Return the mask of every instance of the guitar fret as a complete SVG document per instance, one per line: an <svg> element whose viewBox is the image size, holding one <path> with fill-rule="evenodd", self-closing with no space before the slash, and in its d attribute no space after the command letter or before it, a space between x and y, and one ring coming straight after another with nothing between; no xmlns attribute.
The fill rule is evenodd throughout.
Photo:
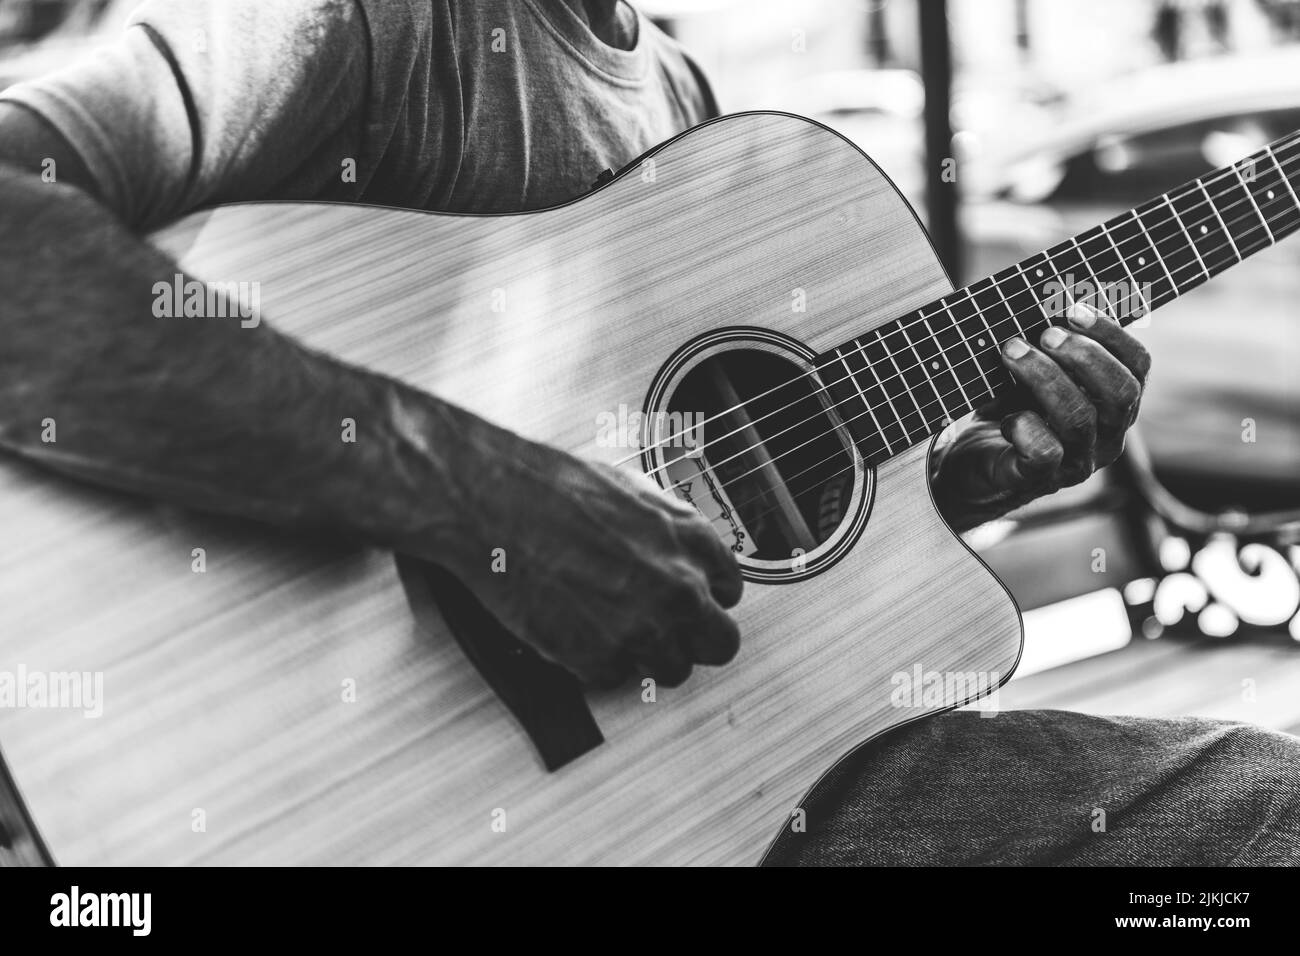
<svg viewBox="0 0 1300 956"><path fill-rule="evenodd" d="M1229 168L1229 173L1216 177L1216 187L1211 197L1216 206L1226 218L1221 217L1230 231L1238 252L1244 258L1270 247L1274 241L1270 226L1238 166L1234 164Z"/></svg>
<svg viewBox="0 0 1300 956"><path fill-rule="evenodd" d="M1163 302L1171 301L1178 293L1161 256L1137 219L1129 217L1116 217L1102 226L1106 241L1119 251L1123 269L1131 278L1133 292L1122 299L1112 296L1111 303L1113 317L1123 324L1147 316Z"/></svg>
<svg viewBox="0 0 1300 956"><path fill-rule="evenodd" d="M1269 239L1269 244L1275 244L1276 240L1267 220L1250 190L1238 167L1234 165L1233 170L1252 207L1253 207Z"/></svg>
<svg viewBox="0 0 1300 956"><path fill-rule="evenodd" d="M1033 286L1025 275L1019 264L1015 264L1014 268L1027 289L1036 306L1046 317L1046 313L1033 290ZM1027 338L1025 330L1018 318L1016 309L1012 307L1009 301L1003 296L1010 312L1010 318L1016 326L1021 336ZM1002 295L1000 287L997 292Z"/></svg>
<svg viewBox="0 0 1300 956"><path fill-rule="evenodd" d="M1200 254L1191 236L1166 192L1162 197L1164 201L1168 206L1175 220L1185 236L1192 251L1205 274L1206 279L1210 278L1210 272Z"/></svg>
<svg viewBox="0 0 1300 956"><path fill-rule="evenodd" d="M1091 263L1088 258L1084 253L1076 238L1071 237L1070 241L1073 245L1078 253L1080 258L1093 281L1097 290L1097 295L1101 295L1106 286L1099 278L1093 269Z"/></svg>
<svg viewBox="0 0 1300 956"><path fill-rule="evenodd" d="M1078 271L1080 266L1090 273L1081 252L1076 247L1072 248L1072 239L1069 244L1063 243L1047 251L1048 260L1056 276L1056 284L1062 288L1048 300L1051 304L1045 310L1050 322L1052 318L1061 319L1073 303L1091 298L1096 302L1096 296L1102 292L1100 283L1094 277L1090 280L1080 278ZM1093 290L1092 294L1079 295L1080 286L1086 288L1091 286Z"/></svg>
<svg viewBox="0 0 1300 956"><path fill-rule="evenodd" d="M1283 238L1300 229L1300 204L1282 165L1283 161L1270 147L1266 147L1261 153L1253 171L1254 175L1251 183L1255 199L1264 210L1275 238ZM1283 151L1296 148L1296 144L1278 147Z"/></svg>
<svg viewBox="0 0 1300 956"><path fill-rule="evenodd" d="M1140 311L1136 313L1135 317L1148 314L1152 311L1153 307L1147 297L1143 294L1141 285L1130 267L1127 259L1121 252L1111 232L1103 222L1099 227L1100 232L1112 248L1131 285L1130 295L1125 297L1126 301L1134 295L1138 296L1141 302ZM1123 318L1126 316L1118 316L1117 318Z"/></svg>
<svg viewBox="0 0 1300 956"><path fill-rule="evenodd" d="M926 366L926 362L922 358L915 344L907 334L906 324L900 326L900 330L916 358L917 362L936 397L937 402L946 415L949 414L943 400L943 396Z"/></svg>
<svg viewBox="0 0 1300 956"><path fill-rule="evenodd" d="M1176 217L1166 205L1164 199L1137 209L1138 219L1154 248L1158 252L1176 290L1180 295L1206 281L1208 274L1200 264L1194 247Z"/></svg>
<svg viewBox="0 0 1300 956"><path fill-rule="evenodd" d="M1139 216L1136 209L1132 209L1129 214L1140 230L1150 246L1154 258L1158 261L1166 276L1171 287L1172 294L1176 297L1179 293L1179 288L1168 268L1164 260Z"/></svg>
<svg viewBox="0 0 1300 956"><path fill-rule="evenodd" d="M970 340L961 333L957 318L947 304L940 300L940 304L952 325L951 329L955 336L965 348L970 357L971 361L984 384L984 388L991 397L994 391L976 354L971 347ZM963 396L966 397L968 406L975 407L963 389ZM947 347L941 344L941 348L947 353Z"/></svg>
<svg viewBox="0 0 1300 956"><path fill-rule="evenodd" d="M885 460L896 451L910 446L911 440L897 415L891 420L889 412L894 411L887 395L869 372L869 364L856 339L820 356L814 365L822 371L834 370L837 364L848 374L827 374L822 378L823 388L829 400L829 409L836 413L867 459L873 462Z"/></svg>
<svg viewBox="0 0 1300 956"><path fill-rule="evenodd" d="M902 432L904 441L910 442L911 438L902 417L898 412L891 396L884 386L873 364L866 360L865 352L860 349L860 353L865 361L866 367L875 381L878 389L882 393Z"/></svg>
<svg viewBox="0 0 1300 956"><path fill-rule="evenodd" d="M924 436L925 419L910 387L878 327L875 331L875 342L863 344L863 352L874 375L887 396L899 419L909 443L913 442L913 432ZM894 375L883 378L876 371L877 362L883 359L894 367ZM888 389L885 379L898 385L897 390ZM905 401L911 408L905 406L900 416L896 408ZM867 348L874 348L879 354L879 358L873 358Z"/></svg>
<svg viewBox="0 0 1300 956"><path fill-rule="evenodd" d="M990 327L984 310L979 309L977 304L976 312L989 335L989 339L992 347L997 348L999 343L997 338ZM993 286L999 297L1010 313L1011 308L995 282ZM983 347L981 341L977 339L977 345ZM1014 314L1012 318L1014 322Z"/></svg>
<svg viewBox="0 0 1300 956"><path fill-rule="evenodd" d="M1215 276L1239 262L1240 253L1228 239L1224 230L1218 223L1218 218L1210 201L1203 196L1203 191L1193 185L1181 194L1170 193L1170 198L1182 221L1185 225L1199 254L1211 276Z"/></svg>
<svg viewBox="0 0 1300 956"><path fill-rule="evenodd" d="M1300 198L1297 198L1296 194L1281 162L1279 162L1271 146L1266 146L1265 148L1277 168L1281 178L1291 196L1298 210L1300 210Z"/></svg>
<svg viewBox="0 0 1300 956"><path fill-rule="evenodd" d="M1234 238L1229 231L1211 197L1199 177L1195 182L1200 189L1225 235L1231 246L1238 262L1242 261L1243 258ZM1202 226L1202 230L1206 227Z"/></svg>
<svg viewBox="0 0 1300 956"><path fill-rule="evenodd" d="M886 422L884 427L885 435L893 435L891 428L897 430L898 434L897 438L886 443L892 445L897 443L905 447L911 445L911 437L902 417L899 413L888 390L882 381L874 363L867 355L864 344L854 339L855 349L848 355L862 361L865 369L871 376L874 386L869 384L863 387L871 406L883 413L883 408L887 405L894 418L893 422ZM872 388L886 401L884 407L872 395Z"/></svg>
<svg viewBox="0 0 1300 956"><path fill-rule="evenodd" d="M927 318L922 310L918 315L927 333L924 337L918 333L917 351L926 350L922 360L929 364L929 372L932 383L943 400L941 404L949 419L954 420L973 407L959 374L930 322L931 317L938 321L939 312ZM963 403L955 415L950 405L955 405L959 394Z"/></svg>
<svg viewBox="0 0 1300 956"><path fill-rule="evenodd" d="M1000 347L1004 337L998 334L996 328L1009 321L1010 306L998 287L996 277L990 277L967 288L962 295L944 300L948 314L952 316L988 387L990 398L1001 387L1010 384L1011 378L1001 360ZM1001 319L995 318L1000 313L1009 316Z"/></svg>
<svg viewBox="0 0 1300 956"><path fill-rule="evenodd" d="M924 424L928 425L931 417L927 410L937 403L943 410L943 402L905 328L914 318L910 315L891 325L884 334L878 327L877 332L889 353L890 360L899 371L900 376L906 384L910 395ZM907 352L911 353L914 363L907 363Z"/></svg>
<svg viewBox="0 0 1300 956"><path fill-rule="evenodd" d="M1014 335L1029 341L1033 332L1041 324L1050 324L1046 309L1030 279L1029 270L1033 271L1036 278L1047 279L1047 274L1041 266L1052 264L1045 253L1039 253L993 276L994 290L1009 313L1009 317L1016 330ZM999 344L1013 338L1012 334L998 334ZM1032 318L1035 314L1040 318ZM1019 286L1018 292L1014 287Z"/></svg>
<svg viewBox="0 0 1300 956"><path fill-rule="evenodd" d="M876 416L872 401L868 398L850 367L841 349L836 347L835 353L862 401L865 408L875 426L877 432L884 444L887 452L892 455L894 451L886 433ZM836 407L840 403L836 403L832 397L832 407ZM841 419L849 417L841 415Z"/></svg>

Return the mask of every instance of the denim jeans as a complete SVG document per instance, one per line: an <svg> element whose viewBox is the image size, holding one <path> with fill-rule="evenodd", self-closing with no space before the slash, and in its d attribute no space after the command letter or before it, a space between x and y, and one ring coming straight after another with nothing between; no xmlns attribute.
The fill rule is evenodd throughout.
<svg viewBox="0 0 1300 956"><path fill-rule="evenodd" d="M1201 719L1159 719L1093 716L1059 711L1006 711L990 717L974 712L953 712L906 726L858 750L823 780L803 803L806 818L791 817L766 862L770 865L1300 865L1300 738L1243 724Z"/></svg>

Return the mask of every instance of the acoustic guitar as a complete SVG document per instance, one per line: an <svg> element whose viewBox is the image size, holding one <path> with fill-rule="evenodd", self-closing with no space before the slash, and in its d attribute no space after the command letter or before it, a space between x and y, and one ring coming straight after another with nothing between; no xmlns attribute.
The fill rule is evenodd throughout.
<svg viewBox="0 0 1300 956"><path fill-rule="evenodd" d="M529 215L461 216L341 204L252 202L200 212L151 237L192 276L213 283L255 282L267 320L312 347L414 384L521 434L588 458L638 470L702 511L735 555L749 583L737 609L743 648L728 667L702 668L675 690L640 680L590 694L502 629L457 580L439 568L163 506L58 478L12 458L0 462L0 671L102 674L102 714L52 707L0 707L0 738L14 779L53 859L66 864L757 864L812 784L851 748L900 725L988 694L1011 675L1021 651L1021 618L1008 592L939 517L931 496L926 459L945 426L1014 385L997 358L1000 343L1059 322L1068 299L1089 297L1130 323L1297 229L1300 140L1295 135L962 289L954 290L913 211L868 156L829 128L785 113L746 113L708 122L665 143L582 199Z"/></svg>

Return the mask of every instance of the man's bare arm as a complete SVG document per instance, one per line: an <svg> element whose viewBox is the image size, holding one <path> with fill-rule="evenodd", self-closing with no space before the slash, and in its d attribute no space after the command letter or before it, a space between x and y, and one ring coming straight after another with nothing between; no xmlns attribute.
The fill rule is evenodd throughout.
<svg viewBox="0 0 1300 956"><path fill-rule="evenodd" d="M85 191L93 185L79 158L53 129L21 107L0 103L0 384L0 446L59 471L183 504L298 527L319 527L432 556L462 510L444 458L433 450L460 444L459 433L483 423L431 396L308 350L264 324L164 321L152 316L152 285L181 270L131 232ZM358 441L342 442L341 419L358 422ZM59 183L44 182L38 173L53 158ZM43 441L42 421L54 420L56 442Z"/></svg>
<svg viewBox="0 0 1300 956"><path fill-rule="evenodd" d="M86 192L74 186L45 183L33 172L48 155L75 179L86 174L66 147L0 104L0 351L0 447L71 475L207 510L351 535L450 567L513 632L590 682L613 683L632 671L673 685L684 680L695 663L723 664L738 648L737 624L722 610L739 601L742 581L731 552L692 509L609 468L587 466L568 454L521 438L416 389L314 353L265 324L163 320L152 316L152 285L180 270L128 230ZM506 549L512 574L490 572L495 548ZM341 419L357 421L358 441L342 442ZM42 422L55 419L57 442L42 442Z"/></svg>

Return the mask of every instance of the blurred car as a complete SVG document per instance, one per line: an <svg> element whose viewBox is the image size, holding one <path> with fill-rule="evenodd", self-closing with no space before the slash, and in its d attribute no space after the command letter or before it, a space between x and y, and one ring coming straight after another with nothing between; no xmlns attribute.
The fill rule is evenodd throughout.
<svg viewBox="0 0 1300 956"><path fill-rule="evenodd" d="M1002 196L1024 202L1040 202L1049 198L1134 203L1213 168L1227 163L1300 126L1300 49L1288 48L1265 53L1216 57L1153 67L1097 85L1063 100L1050 126L1025 130L1010 122L990 135L977 129L962 133L963 161L970 166L963 189L968 197Z"/></svg>
<svg viewBox="0 0 1300 956"><path fill-rule="evenodd" d="M871 156L918 211L924 206L924 85L919 74L911 69L855 69L823 72L797 81L777 93L768 93L745 108L779 109L816 119L846 136ZM1009 122L1023 129L1040 129L1048 123L1048 113L1039 103L1052 95L1041 88L988 83L972 84L958 82L952 93L952 121L958 148L964 141L973 144L996 134L996 129Z"/></svg>

